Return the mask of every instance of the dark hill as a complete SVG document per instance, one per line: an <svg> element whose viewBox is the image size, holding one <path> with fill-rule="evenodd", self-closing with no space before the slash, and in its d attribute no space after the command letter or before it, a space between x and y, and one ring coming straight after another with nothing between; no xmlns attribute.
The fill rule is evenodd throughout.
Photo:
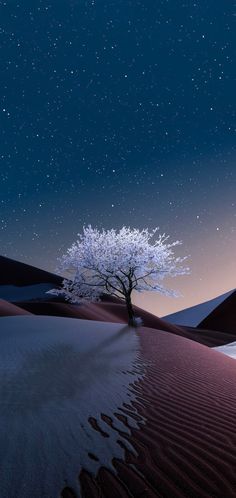
<svg viewBox="0 0 236 498"><path fill-rule="evenodd" d="M12 259L0 255L0 285L5 285L24 286L38 284L47 283L51 283L55 285L60 285L62 281L62 277L35 267Z"/></svg>
<svg viewBox="0 0 236 498"><path fill-rule="evenodd" d="M218 306L198 325L198 328L212 330L216 330L230 334L236 334L236 291L235 291Z"/></svg>

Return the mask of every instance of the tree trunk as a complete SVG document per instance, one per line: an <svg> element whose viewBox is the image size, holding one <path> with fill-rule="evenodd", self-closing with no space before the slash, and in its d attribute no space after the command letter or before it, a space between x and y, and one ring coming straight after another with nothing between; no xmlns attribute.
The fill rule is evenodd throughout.
<svg viewBox="0 0 236 498"><path fill-rule="evenodd" d="M128 315L128 325L134 327L136 326L135 317L130 295L127 295L125 299L126 299L126 304Z"/></svg>

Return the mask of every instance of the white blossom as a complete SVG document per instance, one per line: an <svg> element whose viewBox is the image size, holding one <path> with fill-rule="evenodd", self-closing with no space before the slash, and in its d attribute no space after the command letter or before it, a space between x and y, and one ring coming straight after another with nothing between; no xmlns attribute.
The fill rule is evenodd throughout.
<svg viewBox="0 0 236 498"><path fill-rule="evenodd" d="M157 236L157 228L151 231L147 229L140 230L124 227L119 230L112 229L100 231L89 226L83 228L82 234L78 234L78 240L68 249L66 254L60 259L60 270L67 272L68 277L64 279L62 290L54 289L50 292L57 295L62 294L69 302L77 303L85 300L92 301L98 301L102 294L114 295L125 300L127 305L127 299L131 301L131 294L134 289L139 292L148 291L156 291L162 294L175 296L176 292L163 286L162 281L167 277L173 277L189 273L189 269L181 265L187 257L176 257L173 249L182 243L178 241L169 243L169 237L164 234Z"/></svg>

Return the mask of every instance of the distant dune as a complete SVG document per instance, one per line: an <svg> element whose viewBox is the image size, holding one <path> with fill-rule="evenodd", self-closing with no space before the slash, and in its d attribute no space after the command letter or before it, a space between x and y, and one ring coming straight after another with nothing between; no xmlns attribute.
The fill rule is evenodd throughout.
<svg viewBox="0 0 236 498"><path fill-rule="evenodd" d="M164 316L163 318L169 322L175 324L182 326L197 327L204 328L203 324L203 320L217 307L222 303L230 296L234 293L234 289L228 292L207 301L188 308L182 310L175 313Z"/></svg>
<svg viewBox="0 0 236 498"><path fill-rule="evenodd" d="M39 269L35 267L12 259L6 257L0 256L0 286L10 285L17 286L28 286L36 284L50 283L56 285L60 285L62 281L62 277L46 271Z"/></svg>
<svg viewBox="0 0 236 498"><path fill-rule="evenodd" d="M222 332L218 330L203 329L199 328L187 327L180 327L186 332L182 335L209 347L214 347L226 344L235 340L236 340L236 331L233 333Z"/></svg>
<svg viewBox="0 0 236 498"><path fill-rule="evenodd" d="M0 316L6 316L25 315L30 315L32 314L28 311L4 300L0 299Z"/></svg>
<svg viewBox="0 0 236 498"><path fill-rule="evenodd" d="M236 291L234 291L222 302L199 324L199 328L213 329L235 335L236 333Z"/></svg>

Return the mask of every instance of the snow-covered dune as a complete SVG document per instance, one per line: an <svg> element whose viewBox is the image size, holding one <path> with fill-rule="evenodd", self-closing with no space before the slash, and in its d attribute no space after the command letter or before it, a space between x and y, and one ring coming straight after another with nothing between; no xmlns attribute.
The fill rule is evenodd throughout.
<svg viewBox="0 0 236 498"><path fill-rule="evenodd" d="M100 414L104 413L112 417L122 404L135 397L130 387L130 383L135 381L141 373L136 365L139 341L136 334L124 325L100 323L68 318L44 317L28 316L0 318L0 436L1 498L43 498L56 498L67 481L79 492L77 478L82 467L95 472L98 465L104 465L109 468L113 457L122 457L125 451L117 442L116 431L106 426L100 419ZM117 420L115 425L127 433L128 429ZM135 423L132 418L130 422L134 427ZM96 452L96 459L90 457Z"/></svg>
<svg viewBox="0 0 236 498"><path fill-rule="evenodd" d="M232 343L227 344L223 346L220 346L213 349L217 350L219 352L223 353L228 356L234 359L236 359L236 342L232 342Z"/></svg>
<svg viewBox="0 0 236 498"><path fill-rule="evenodd" d="M36 315L61 316L82 319L118 323L128 323L128 317L126 305L118 300L118 302L109 302L109 296L103 296L103 302L74 304L69 303L45 302L41 301L39 302L31 300L30 302L21 301L17 302L18 306ZM154 315L135 306L134 309L137 316L141 317L145 326L155 328L182 335L183 332L180 328L168 323Z"/></svg>

